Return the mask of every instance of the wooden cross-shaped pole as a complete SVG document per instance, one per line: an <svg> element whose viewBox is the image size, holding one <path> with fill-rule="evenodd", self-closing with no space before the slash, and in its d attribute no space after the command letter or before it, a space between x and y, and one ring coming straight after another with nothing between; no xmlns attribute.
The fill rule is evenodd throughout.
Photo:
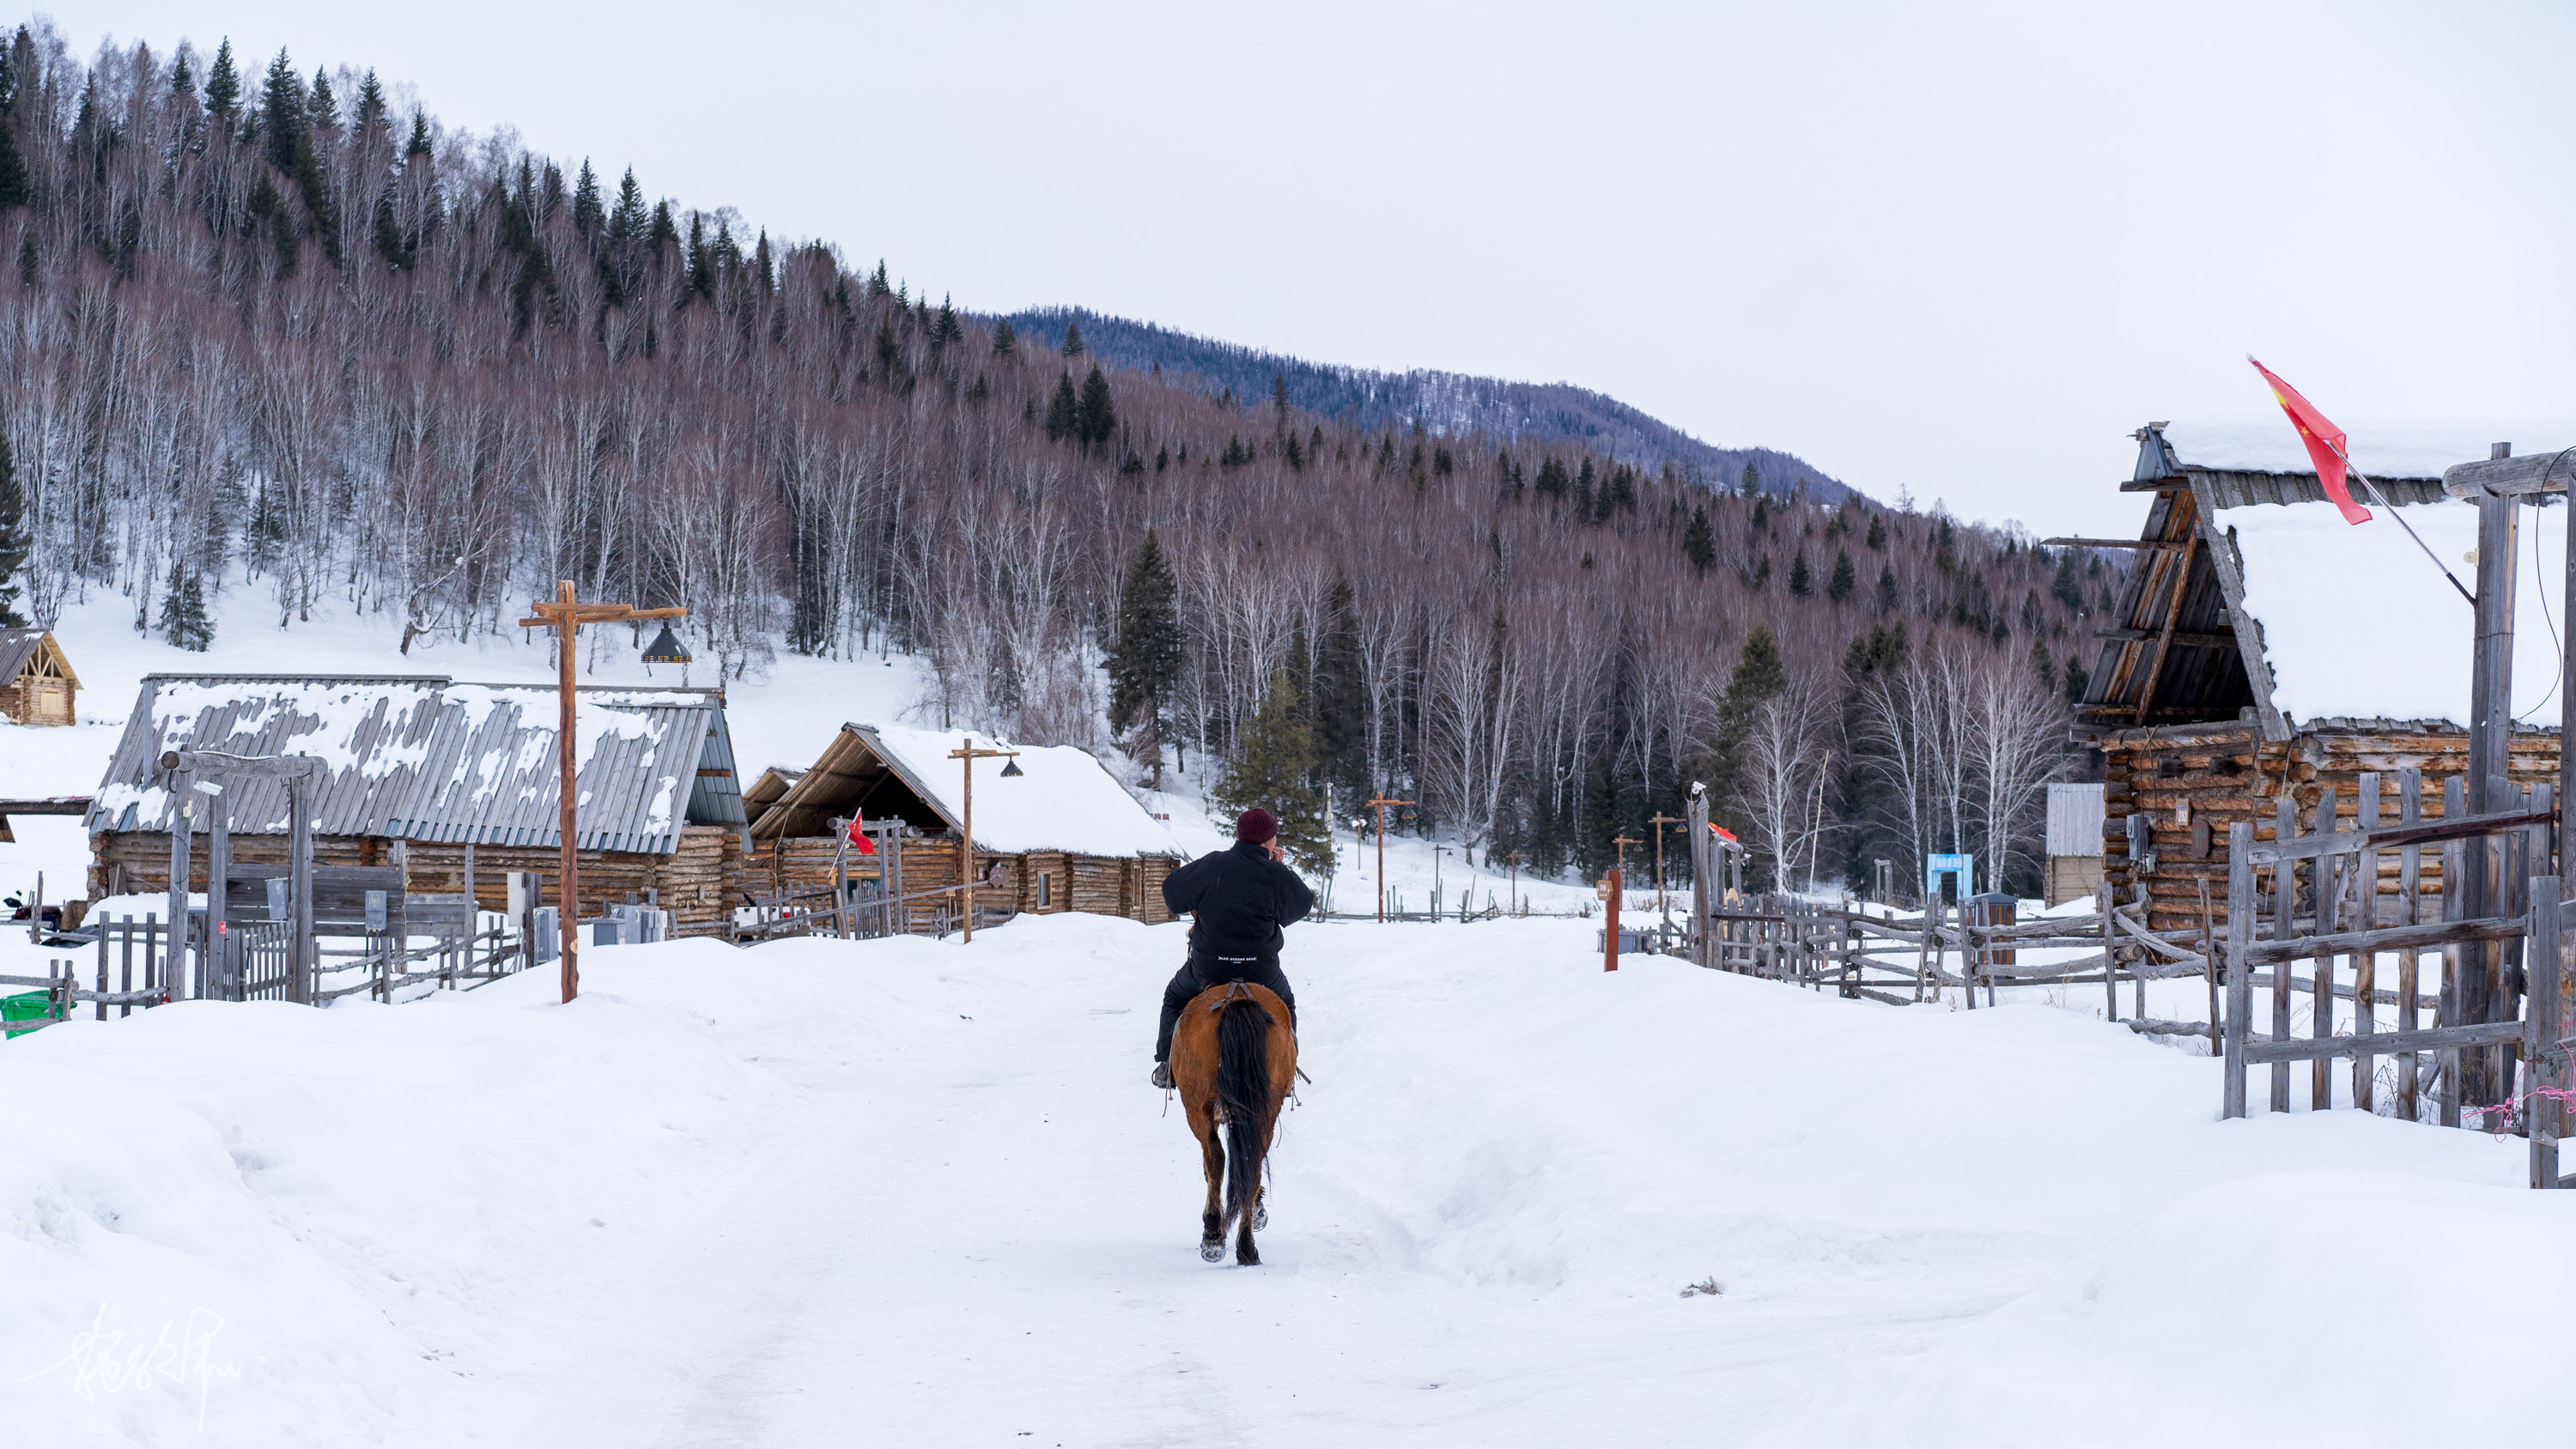
<svg viewBox="0 0 2576 1449"><path fill-rule="evenodd" d="M964 912L963 943L971 943L976 906L974 898L972 816L972 764L978 758L1015 757L1018 751L975 747L970 735L965 746L949 753L948 757L960 760L963 773L963 817L960 842L960 888Z"/></svg>
<svg viewBox="0 0 2576 1449"><path fill-rule="evenodd" d="M1659 913L1667 911L1665 885L1665 863L1664 856L1665 832L1672 826L1687 823L1677 818L1664 816L1659 812L1647 822L1656 827L1656 878Z"/></svg>
<svg viewBox="0 0 2576 1449"><path fill-rule="evenodd" d="M1607 881L1605 931L1605 971L1616 971L1619 951L1620 916L1624 893L1624 849L1627 845L1643 843L1623 835L1616 836L1613 841L1617 862Z"/></svg>
<svg viewBox="0 0 2576 1449"><path fill-rule="evenodd" d="M577 808L575 726L575 659L578 627L587 624L686 616L686 608L637 609L623 604L577 602L574 582L560 580L556 600L532 602L529 617L518 621L522 628L552 628L558 632L559 696L558 742L560 811L559 922L561 938L561 1000L567 1004L578 996Z"/></svg>
<svg viewBox="0 0 2576 1449"><path fill-rule="evenodd" d="M1393 799L1380 795L1366 802L1366 806L1375 808L1377 816L1377 921L1382 924L1386 921L1386 890L1384 872L1385 810L1391 806L1412 805L1414 801Z"/></svg>

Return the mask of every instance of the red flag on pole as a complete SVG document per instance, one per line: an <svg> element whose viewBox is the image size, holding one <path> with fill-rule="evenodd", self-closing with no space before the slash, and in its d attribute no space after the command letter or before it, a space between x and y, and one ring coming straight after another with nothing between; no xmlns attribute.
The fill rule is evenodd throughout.
<svg viewBox="0 0 2576 1449"><path fill-rule="evenodd" d="M2262 374L2301 438L2327 496L2337 507L2348 524L2359 525L2374 517L2368 509L2353 500L2347 486L2347 435L2291 386L2249 355L2248 361Z"/></svg>
<svg viewBox="0 0 2576 1449"><path fill-rule="evenodd" d="M871 838L863 834L863 814L855 809L847 833L847 840L861 855L872 855L876 853L876 848Z"/></svg>

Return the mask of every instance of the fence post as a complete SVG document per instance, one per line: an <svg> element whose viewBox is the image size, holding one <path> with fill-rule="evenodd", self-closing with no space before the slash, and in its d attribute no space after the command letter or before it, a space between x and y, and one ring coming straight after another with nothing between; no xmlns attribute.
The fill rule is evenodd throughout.
<svg viewBox="0 0 2576 1449"><path fill-rule="evenodd" d="M2227 1003L2223 1022L2213 1024L2220 1032L2224 1059L2222 1118L2241 1118L2247 1116L2247 1087L2245 1054L2251 999L2251 976L2243 958L2251 936L2254 896L2251 852L2253 824L2249 819L2232 822L2229 829L2229 864L2227 961L2225 986Z"/></svg>
<svg viewBox="0 0 2576 1449"><path fill-rule="evenodd" d="M2106 1022L2118 1022L2115 959L2116 937L2114 915L2116 905L2114 889L2107 878L2097 887L2097 903L2102 913L2102 931L2106 1002Z"/></svg>
<svg viewBox="0 0 2576 1449"><path fill-rule="evenodd" d="M193 772L176 769L168 773L168 787L172 793L170 829L170 878L168 894L169 945L165 968L158 983L165 1000L186 998L187 992L184 977L184 949L193 848L193 830L196 798Z"/></svg>
<svg viewBox="0 0 2576 1449"><path fill-rule="evenodd" d="M2525 1051L2530 1106L2527 1121L2531 1188L2556 1189L2559 1185L2557 1151L2563 1112L2562 1102L2549 1093L2567 1088L2566 1051L2557 1044L2563 1031L2559 1016L2558 986L2563 970L2561 954L2563 921L2558 878L2554 873L2529 877L2531 927L2525 961L2529 990L2525 1026Z"/></svg>

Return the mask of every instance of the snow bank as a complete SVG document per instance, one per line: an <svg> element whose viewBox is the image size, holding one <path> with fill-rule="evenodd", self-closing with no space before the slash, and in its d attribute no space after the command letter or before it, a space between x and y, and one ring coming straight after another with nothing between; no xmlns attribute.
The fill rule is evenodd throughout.
<svg viewBox="0 0 2576 1449"><path fill-rule="evenodd" d="M2494 425L2426 427L2356 427L2346 424L2351 462L2371 478L2439 478L2446 467L2488 457L2492 440L2519 437L2535 440L2561 437L2561 430L2549 428L2491 431ZM2168 422L2162 431L2178 462L2210 469L2286 473L2314 473L2314 464L2285 414L2275 411L2267 415ZM2576 429L2566 429L2563 436L2576 439Z"/></svg>
<svg viewBox="0 0 2576 1449"><path fill-rule="evenodd" d="M2473 610L2389 514L2397 511L2462 583L2474 588L2475 505L2449 500L2381 511L2369 523L2348 526L2329 502L2250 506L2221 510L2219 523L2234 533L2244 564L2247 610L2262 623L2265 657L2275 674L2275 701L2286 714L2303 721L2342 717L2466 721L2469 707ZM2566 516L2554 509L2523 515L2518 535L2513 704L2520 724L2555 727L2559 722L2560 639L2568 625L2565 591Z"/></svg>
<svg viewBox="0 0 2576 1449"><path fill-rule="evenodd" d="M1794 1442L2053 1449L2058 1446L2275 1445L2401 1445L2564 1439L2553 1407L2508 1367L2526 1360L2512 1345L2576 1292L2576 1266L2562 1253L2521 1249L2561 1241L2576 1222L2576 1198L2369 1172L2299 1171L2229 1181L2188 1194L1963 1332L1918 1364L1897 1391L1802 1424Z"/></svg>

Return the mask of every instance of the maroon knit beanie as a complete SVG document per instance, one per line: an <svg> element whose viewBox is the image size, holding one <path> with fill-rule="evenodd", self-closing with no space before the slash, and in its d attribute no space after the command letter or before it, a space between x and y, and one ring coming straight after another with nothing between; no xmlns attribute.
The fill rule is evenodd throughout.
<svg viewBox="0 0 2576 1449"><path fill-rule="evenodd" d="M1235 833L1237 841L1258 844L1265 843L1276 837L1277 821L1267 810L1256 807L1245 811L1238 818Z"/></svg>

